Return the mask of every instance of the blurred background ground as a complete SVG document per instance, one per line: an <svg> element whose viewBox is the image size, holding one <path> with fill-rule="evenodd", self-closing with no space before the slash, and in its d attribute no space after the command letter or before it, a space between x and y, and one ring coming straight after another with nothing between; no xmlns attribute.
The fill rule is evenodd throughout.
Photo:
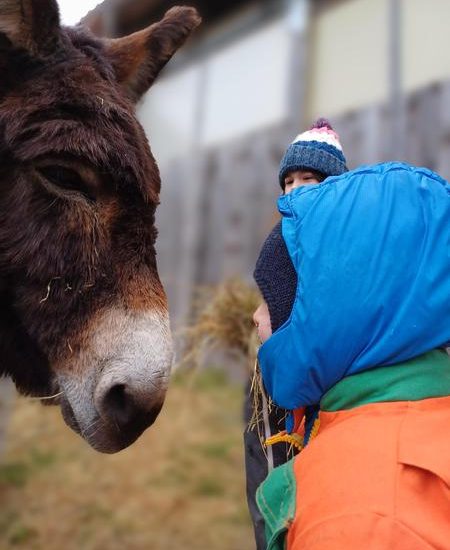
<svg viewBox="0 0 450 550"><path fill-rule="evenodd" d="M12 413L7 449L0 467L0 549L5 550L18 548L56 550L179 550L245 550L254 548L245 497L241 414L242 387L228 380L224 372L213 368L196 373L186 372L175 375L165 406L153 429L147 431L131 448L111 456L97 454L65 426L58 409L43 406L37 401L17 399Z"/></svg>

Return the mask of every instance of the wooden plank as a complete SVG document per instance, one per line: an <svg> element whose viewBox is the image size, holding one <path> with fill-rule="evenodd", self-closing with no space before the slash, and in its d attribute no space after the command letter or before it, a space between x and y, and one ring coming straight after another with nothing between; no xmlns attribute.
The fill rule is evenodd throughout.
<svg viewBox="0 0 450 550"><path fill-rule="evenodd" d="M0 378L0 460L5 450L7 438L8 425L11 411L15 395L15 387L11 380L6 378Z"/></svg>
<svg viewBox="0 0 450 550"><path fill-rule="evenodd" d="M436 161L438 173L444 177L448 181L450 181L450 81L449 81L442 84L441 89L439 110L440 130L440 141Z"/></svg>

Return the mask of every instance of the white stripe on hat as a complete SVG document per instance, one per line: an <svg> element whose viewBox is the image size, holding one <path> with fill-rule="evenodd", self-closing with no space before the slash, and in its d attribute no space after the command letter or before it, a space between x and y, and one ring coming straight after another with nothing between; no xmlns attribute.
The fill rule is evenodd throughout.
<svg viewBox="0 0 450 550"><path fill-rule="evenodd" d="M295 143L300 141L305 142L311 141L315 141L328 144L337 148L338 150L343 151L342 147L339 141L336 136L335 132L331 132L327 131L312 129L314 130L309 130L300 134L294 139L292 143Z"/></svg>

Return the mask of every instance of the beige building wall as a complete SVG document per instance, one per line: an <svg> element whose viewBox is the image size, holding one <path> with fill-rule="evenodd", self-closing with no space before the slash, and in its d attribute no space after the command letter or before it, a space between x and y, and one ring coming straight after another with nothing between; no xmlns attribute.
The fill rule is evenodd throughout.
<svg viewBox="0 0 450 550"><path fill-rule="evenodd" d="M206 148L229 142L252 132L278 124L288 117L287 85L289 81L290 59L290 39L288 23L286 17L278 17L260 27L243 34L232 42L212 52L205 51L201 59L194 62L187 68L163 75L152 88L138 107L138 115L150 140L157 161L162 165L176 158L189 155L196 139L201 147Z"/></svg>
<svg viewBox="0 0 450 550"><path fill-rule="evenodd" d="M388 0L352 0L340 3L335 7L330 7L322 12L313 23L311 34L310 84L308 96L307 114L311 119L321 115L330 116L351 110L356 110L369 103L374 103L386 99L387 89L386 59L388 54L388 31L387 26Z"/></svg>
<svg viewBox="0 0 450 550"><path fill-rule="evenodd" d="M348 0L329 7L317 16L313 23L311 35L310 84L308 93L307 116L312 119L320 115L333 116L362 108L369 105L387 101L389 92L389 0ZM435 82L450 79L450 33L448 29L450 20L450 0L402 0L403 13L402 37L403 83L405 92L411 92Z"/></svg>
<svg viewBox="0 0 450 550"><path fill-rule="evenodd" d="M404 85L407 92L421 88L432 83L450 79L450 0L403 0L404 8L404 47L403 51L404 69Z"/></svg>

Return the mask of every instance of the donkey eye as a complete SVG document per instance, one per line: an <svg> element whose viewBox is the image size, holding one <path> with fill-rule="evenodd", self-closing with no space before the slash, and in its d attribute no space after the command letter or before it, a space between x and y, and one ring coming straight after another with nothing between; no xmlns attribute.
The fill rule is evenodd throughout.
<svg viewBox="0 0 450 550"><path fill-rule="evenodd" d="M90 191L85 182L79 173L72 169L61 165L49 165L47 166L39 167L38 172L50 183L64 190L75 191L83 194L91 200L95 200L95 198Z"/></svg>

